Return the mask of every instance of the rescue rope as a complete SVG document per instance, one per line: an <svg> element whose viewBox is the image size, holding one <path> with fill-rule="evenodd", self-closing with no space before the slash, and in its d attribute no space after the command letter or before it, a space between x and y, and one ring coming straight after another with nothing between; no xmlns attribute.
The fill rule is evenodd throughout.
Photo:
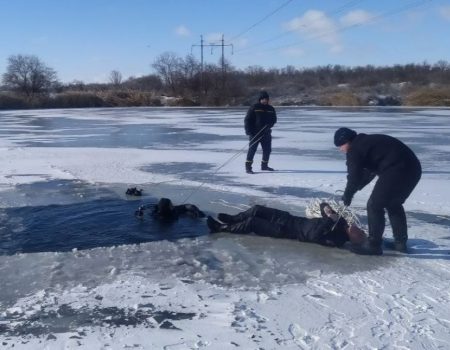
<svg viewBox="0 0 450 350"><path fill-rule="evenodd" d="M247 147L251 147L258 143L262 138L264 136L262 132L267 128L266 124L262 129L260 129L250 141L249 143L246 143L244 147L243 147L237 152L228 159L225 162L215 169L212 175L214 175L222 168L230 163L238 157L244 152ZM203 187L206 182L207 181L203 181L200 185L193 189L183 201L182 203L185 204L193 195L195 193L202 187Z"/></svg>
<svg viewBox="0 0 450 350"><path fill-rule="evenodd" d="M338 215L338 219L343 218L346 220L349 225L354 224L361 228L361 223L356 213L347 206L340 204L336 198L338 193L343 191L338 190L329 198L324 199L316 198L310 201L305 209L306 217L321 217L320 204L326 201L330 206Z"/></svg>

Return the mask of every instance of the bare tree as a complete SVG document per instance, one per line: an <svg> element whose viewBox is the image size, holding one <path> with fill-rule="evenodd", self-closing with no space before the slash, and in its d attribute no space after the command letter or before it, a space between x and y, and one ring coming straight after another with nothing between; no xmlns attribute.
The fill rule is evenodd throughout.
<svg viewBox="0 0 450 350"><path fill-rule="evenodd" d="M153 75L148 75L137 78L131 77L130 77L122 84L127 88L129 88L144 91L157 91L161 89L162 87L162 82L159 76L155 75L151 74Z"/></svg>
<svg viewBox="0 0 450 350"><path fill-rule="evenodd" d="M120 86L122 82L122 74L118 71L116 70L112 70L114 71L111 71L109 79L110 83L115 86Z"/></svg>
<svg viewBox="0 0 450 350"><path fill-rule="evenodd" d="M3 74L3 83L9 88L24 93L27 97L31 97L35 94L47 92L57 83L57 75L55 71L44 64L37 56L31 55L13 55L8 58L8 64L6 69L6 73Z"/></svg>
<svg viewBox="0 0 450 350"><path fill-rule="evenodd" d="M166 52L157 57L152 66L156 71L156 72L161 78L166 86L175 94L177 90L178 81L180 77L180 67L182 64L182 59L173 52Z"/></svg>

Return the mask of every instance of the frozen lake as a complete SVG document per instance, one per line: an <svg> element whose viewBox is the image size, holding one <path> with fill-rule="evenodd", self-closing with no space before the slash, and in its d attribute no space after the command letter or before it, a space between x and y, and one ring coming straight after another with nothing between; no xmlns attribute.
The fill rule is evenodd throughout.
<svg viewBox="0 0 450 350"><path fill-rule="evenodd" d="M247 139L243 132L244 108L123 108L0 112L0 281L0 340L5 348L101 348L232 349L317 348L352 349L379 348L394 345L399 348L435 349L450 347L450 269L450 189L450 109L365 108L277 108L279 120L273 131L273 151L270 164L278 171L245 175L244 167ZM142 204L155 203L159 197L170 197L176 205L186 201L197 205L208 214L235 213L257 203L303 215L306 205L314 198L331 198L346 185L345 157L332 145L334 131L343 125L365 133L386 133L400 138L416 152L425 170L420 184L406 204L409 226L411 254L405 256L386 250L383 257L362 257L351 254L347 249L334 249L284 240L226 234L209 235L204 220L182 218L171 225L135 218L133 212ZM365 225L365 206L371 186L356 195L352 207ZM127 187L143 188L143 197L126 197ZM260 149L254 159L257 171L261 156ZM384 236L392 237L389 225Z"/></svg>

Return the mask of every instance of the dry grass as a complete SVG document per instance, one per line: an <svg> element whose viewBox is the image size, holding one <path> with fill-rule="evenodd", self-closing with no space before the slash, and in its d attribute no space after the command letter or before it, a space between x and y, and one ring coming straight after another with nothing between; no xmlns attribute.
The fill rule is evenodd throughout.
<svg viewBox="0 0 450 350"><path fill-rule="evenodd" d="M450 106L450 87L443 87L439 88L423 88L419 90L414 91L407 95L404 100L404 104L410 106Z"/></svg>
<svg viewBox="0 0 450 350"><path fill-rule="evenodd" d="M0 93L0 109L20 109L27 108L27 102L25 98L17 95L15 95L8 93Z"/></svg>
<svg viewBox="0 0 450 350"><path fill-rule="evenodd" d="M320 104L327 106L359 106L363 105L361 99L355 94L346 90L345 92L338 92L326 94L320 97Z"/></svg>
<svg viewBox="0 0 450 350"><path fill-rule="evenodd" d="M104 102L104 105L110 107L121 107L144 106L161 106L161 100L157 98L150 92L145 92L129 90L130 91L107 91L98 93L99 97L101 97Z"/></svg>

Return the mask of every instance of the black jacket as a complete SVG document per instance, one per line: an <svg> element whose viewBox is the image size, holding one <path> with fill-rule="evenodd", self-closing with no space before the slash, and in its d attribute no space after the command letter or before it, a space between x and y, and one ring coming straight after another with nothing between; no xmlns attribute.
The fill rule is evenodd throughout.
<svg viewBox="0 0 450 350"><path fill-rule="evenodd" d="M188 216L192 218L202 218L206 215L196 206L192 204L183 204L170 207L165 213L160 212L158 204L141 205L135 212L135 216L142 218L144 217L144 213L148 210L150 210L150 215L159 220L164 221L172 221L178 219L179 215L184 215Z"/></svg>
<svg viewBox="0 0 450 350"><path fill-rule="evenodd" d="M249 109L244 120L246 134L253 136L257 134L262 128L266 127L267 132L277 122L277 118L275 110L271 105L264 105L260 103L257 103L252 106Z"/></svg>
<svg viewBox="0 0 450 350"><path fill-rule="evenodd" d="M161 215L158 210L158 206L154 204L152 211L152 217L160 219L173 220L177 219L181 215L186 215L193 218L202 218L206 215L196 206L192 204L183 204L174 206L172 211L169 213L164 214L166 215Z"/></svg>
<svg viewBox="0 0 450 350"><path fill-rule="evenodd" d="M409 171L422 168L420 163L413 151L398 139L387 135L377 134L368 135L366 134L358 134L352 141L349 151L347 153L347 183L345 191L346 195L352 197L356 191L360 190L372 180L376 175L381 176L388 170L397 169L403 176L407 177Z"/></svg>
<svg viewBox="0 0 450 350"><path fill-rule="evenodd" d="M335 246L339 247L345 244L350 239L346 231L347 224L344 219L340 219L337 225L329 218L306 218L294 216L291 216L291 221L288 225L287 229L290 231L295 233L296 237L299 241L315 243L328 246Z"/></svg>

